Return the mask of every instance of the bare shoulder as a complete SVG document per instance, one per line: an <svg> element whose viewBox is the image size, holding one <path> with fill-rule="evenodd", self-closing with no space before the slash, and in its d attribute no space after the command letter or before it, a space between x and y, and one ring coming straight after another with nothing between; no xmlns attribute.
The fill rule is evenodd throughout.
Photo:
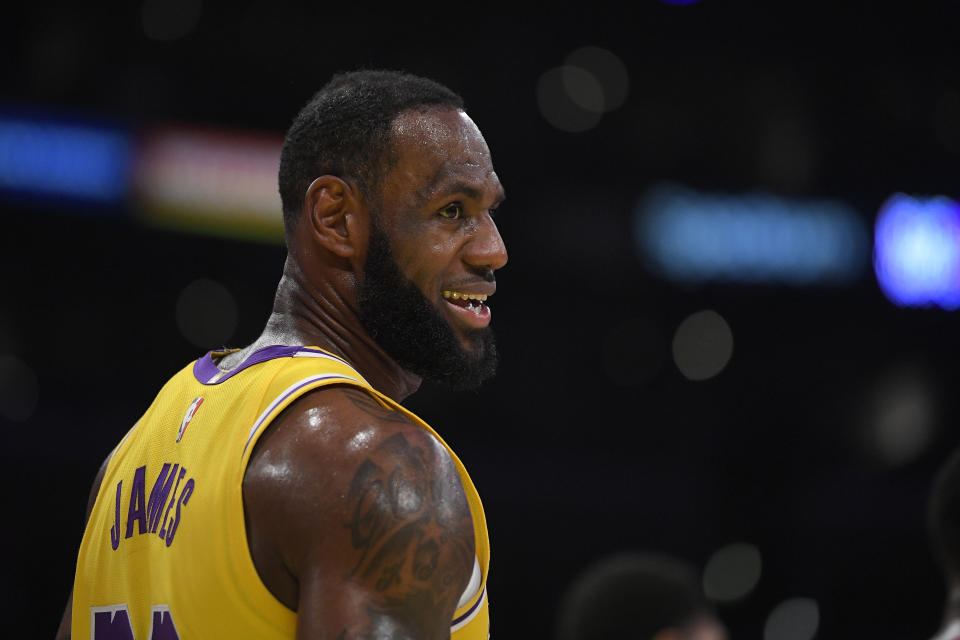
<svg viewBox="0 0 960 640"><path fill-rule="evenodd" d="M299 399L282 413L268 429L256 446L247 470L245 485L264 484L266 488L286 493L295 486L298 492L321 493L326 497L338 493L332 489L344 488L347 473L351 479L347 486L353 491L359 490L357 485L375 467L386 469L396 483L403 478L429 480L430 496L459 502L462 492L457 472L449 453L431 433L411 421L401 412L382 405L370 394L360 389L347 386L335 386L317 390Z"/></svg>
<svg viewBox="0 0 960 640"><path fill-rule="evenodd" d="M447 637L453 611L473 568L475 549L470 511L457 470L448 452L431 433L410 421L403 413L387 408L361 389L341 386L318 390L293 403L268 429L254 451L244 481L244 497L252 555L265 583L279 599L298 611L298 625L321 625L325 634L346 631L346 638L380 629L408 630L412 637ZM329 598L331 586L336 586L337 598Z"/></svg>

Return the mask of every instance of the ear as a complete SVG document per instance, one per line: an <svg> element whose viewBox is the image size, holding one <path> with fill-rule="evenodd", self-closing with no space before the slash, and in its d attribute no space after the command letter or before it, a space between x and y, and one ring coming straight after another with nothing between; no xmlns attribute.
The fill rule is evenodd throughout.
<svg viewBox="0 0 960 640"><path fill-rule="evenodd" d="M356 257L363 249L361 243L365 242L366 236L363 231L367 214L356 187L350 183L338 177L330 175L323 175L315 179L308 188L305 197L304 222L309 229L309 235L319 244L335 255L348 260Z"/></svg>

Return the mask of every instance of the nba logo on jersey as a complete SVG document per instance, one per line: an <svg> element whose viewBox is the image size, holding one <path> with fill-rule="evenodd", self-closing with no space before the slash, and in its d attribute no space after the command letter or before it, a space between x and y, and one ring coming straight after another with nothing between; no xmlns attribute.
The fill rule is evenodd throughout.
<svg viewBox="0 0 960 640"><path fill-rule="evenodd" d="M180 442L183 435L187 427L195 415L198 409L203 402L203 397L196 397L193 401L186 412L183 418L177 434L176 442Z"/></svg>

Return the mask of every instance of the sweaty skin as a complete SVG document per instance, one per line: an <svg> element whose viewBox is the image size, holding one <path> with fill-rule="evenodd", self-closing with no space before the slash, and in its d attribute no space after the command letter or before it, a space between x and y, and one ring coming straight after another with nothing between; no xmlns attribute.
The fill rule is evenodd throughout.
<svg viewBox="0 0 960 640"><path fill-rule="evenodd" d="M251 456L243 485L245 516L251 555L265 586L298 616L297 639L447 639L457 601L469 581L475 557L471 514L451 456L434 437L395 411L383 408L366 393L347 387L327 387L312 392L294 402L268 427ZM507 262L507 253L492 216L504 196L486 144L474 123L463 111L438 108L403 112L393 121L394 158L376 201L363 195L352 181L325 174L314 180L305 195L303 215L288 236L289 253L272 312L262 335L247 348L224 357L218 364L223 369L234 368L249 353L268 345L314 345L347 359L375 388L399 402L417 389L421 378L401 368L367 332L358 318L358 291L363 278L372 214L386 233L398 268L443 316L468 353L480 348L468 334L477 321L444 299L443 291L492 295L492 273ZM57 638L69 638L71 607L69 601ZM93 504L106 462L90 494Z"/></svg>
<svg viewBox="0 0 960 640"><path fill-rule="evenodd" d="M398 413L383 408L364 392L348 388L323 390L300 400L268 431L250 463L243 486L251 551L264 584L287 606L298 611L298 638L329 637L331 631L345 631L344 638L448 638L453 612L473 568L474 540L471 516L456 469L445 450L436 439ZM323 474L315 470L322 460Z"/></svg>
<svg viewBox="0 0 960 640"><path fill-rule="evenodd" d="M444 299L442 291L492 295L497 287L484 276L504 266L508 255L493 219L493 213L505 197L503 189L493 168L489 149L476 126L465 113L448 111L441 116L425 118L415 113L404 114L396 122L398 140L409 140L409 145L402 145L400 160L385 179L385 191L397 195L383 199L380 224L390 237L393 255L404 273L439 310L460 338L462 346L469 351L477 347L464 333L476 325L470 314L463 313Z"/></svg>

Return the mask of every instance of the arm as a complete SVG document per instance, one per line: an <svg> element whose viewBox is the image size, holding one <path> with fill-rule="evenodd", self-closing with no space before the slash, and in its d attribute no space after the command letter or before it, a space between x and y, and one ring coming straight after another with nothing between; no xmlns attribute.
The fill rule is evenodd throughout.
<svg viewBox="0 0 960 640"><path fill-rule="evenodd" d="M254 562L266 586L285 604L298 612L298 639L358 640L448 640L455 607L473 569L475 550L470 510L453 461L442 445L430 434L397 412L380 407L368 394L353 388L337 387L315 391L293 404L268 428L251 457L243 485L249 544Z"/></svg>
<svg viewBox="0 0 960 640"><path fill-rule="evenodd" d="M85 522L88 520L96 500L104 476L110 459L112 456L112 451L103 462L95 478L90 491L86 513ZM56 634L56 640L70 640L71 635L72 615L72 606L73 590L71 590L61 621Z"/></svg>

